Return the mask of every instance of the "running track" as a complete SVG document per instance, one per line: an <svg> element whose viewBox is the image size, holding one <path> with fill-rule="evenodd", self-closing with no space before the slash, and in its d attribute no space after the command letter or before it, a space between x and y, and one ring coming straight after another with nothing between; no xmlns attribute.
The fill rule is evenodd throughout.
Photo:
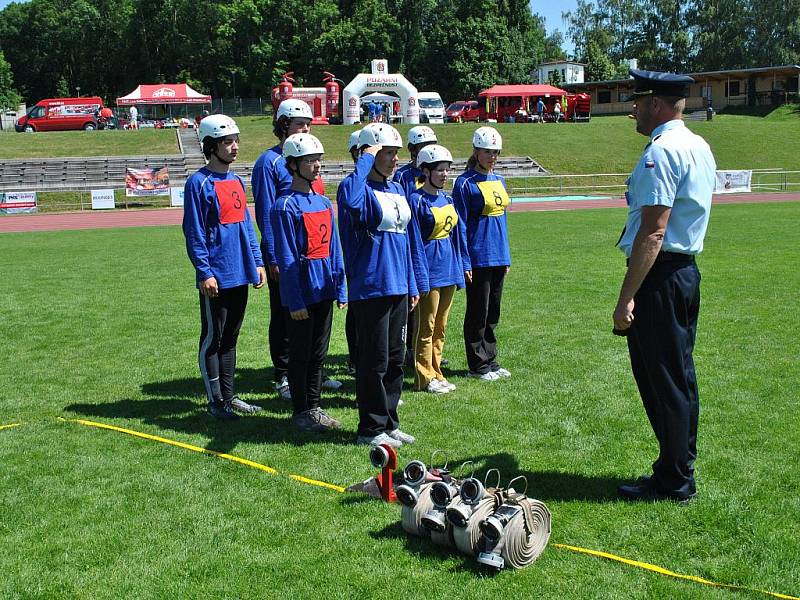
<svg viewBox="0 0 800 600"><path fill-rule="evenodd" d="M162 208L149 210L136 209L136 210L91 211L64 213L17 215L8 215L0 216L0 233L53 231L110 228L176 225L182 224L183 209ZM510 212L551 211L610 208L625 208L625 202L622 197L608 200L535 202L511 204ZM800 202L800 193L751 193L740 194L714 195L713 204L729 204L775 202Z"/></svg>

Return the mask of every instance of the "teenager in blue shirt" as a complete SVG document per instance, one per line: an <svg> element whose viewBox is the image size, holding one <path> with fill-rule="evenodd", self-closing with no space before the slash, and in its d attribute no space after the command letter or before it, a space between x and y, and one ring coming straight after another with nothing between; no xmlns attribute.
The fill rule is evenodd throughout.
<svg viewBox="0 0 800 600"><path fill-rule="evenodd" d="M348 308L345 321L345 331L348 350L348 361L347 370L349 375L355 376L357 360L357 332L356 323L352 309ZM350 134L348 142L348 151L352 158L355 164L360 156L359 142L360 128ZM343 216L343 209L337 201L338 216L340 223ZM337 192L337 198L340 196L343 182L340 182Z"/></svg>
<svg viewBox="0 0 800 600"><path fill-rule="evenodd" d="M454 390L455 386L447 381L441 370L441 363L448 317L456 289L464 288L465 274L470 275L472 269L465 243L466 232L463 223L459 218L451 196L444 191L452 161L452 154L441 145L430 145L418 152L417 161L424 182L419 190L412 194L410 202L413 221L420 234L424 250L420 255L415 254L415 275L418 281L427 281L429 290L421 295L416 311L416 328L413 336L415 347L415 389L435 393L447 393Z"/></svg>
<svg viewBox="0 0 800 600"><path fill-rule="evenodd" d="M375 124L362 129L358 145L364 150L355 165L355 171L342 181L337 199L342 217L339 224L348 282L349 305L356 318L358 346L358 363L356 369L356 393L359 409L358 444L388 444L394 447L413 442L414 438L399 429L398 407L403 383L404 334L409 296L413 307L417 302L419 293L412 266L412 244L409 238L414 232L409 227L411 214L404 192L391 178L397 164L397 153L402 146L402 139L396 129L388 125Z"/></svg>
<svg viewBox="0 0 800 600"><path fill-rule="evenodd" d="M234 378L237 340L246 309L249 285L259 288L265 284L266 272L247 206L243 180L229 169L238 156L239 130L235 122L225 115L211 115L202 120L198 131L208 164L191 176L185 184L183 229L188 254L196 272L196 282L200 296L201 327L199 364L207 395L209 413L218 419L231 420L238 418L234 410L250 413L261 409L241 400L234 394Z"/></svg>
<svg viewBox="0 0 800 600"><path fill-rule="evenodd" d="M293 423L302 430L317 432L341 427L340 423L320 408L320 392L322 384L322 365L327 353L330 340L334 300L340 309L346 308L346 294L344 268L330 199L313 191L312 186L320 171L323 146L315 136L306 133L290 135L284 142L283 154L293 179L290 194L278 198L270 214L275 241L275 256L281 275L280 293L283 306L288 310L290 318L288 322L289 348L288 378L293 405Z"/></svg>
<svg viewBox="0 0 800 600"><path fill-rule="evenodd" d="M511 376L510 372L498 364L495 331L499 322L503 283L511 265L506 209L510 202L503 177L494 173L494 167L502 147L502 137L493 127L480 127L473 135L473 154L468 161L466 171L456 180L453 190L453 197L459 216L466 228L466 239L472 274L466 277L467 291L464 324L464 338L469 369L468 376L488 381Z"/></svg>

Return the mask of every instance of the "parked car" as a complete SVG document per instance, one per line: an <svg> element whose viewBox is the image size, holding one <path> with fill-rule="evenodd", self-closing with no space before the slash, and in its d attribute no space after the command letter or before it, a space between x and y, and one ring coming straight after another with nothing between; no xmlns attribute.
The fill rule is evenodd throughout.
<svg viewBox="0 0 800 600"><path fill-rule="evenodd" d="M28 111L26 115L16 121L14 129L18 132L78 130L92 130L97 129L97 121L96 116L104 107L101 97L81 97L79 98L57 98L41 100Z"/></svg>
<svg viewBox="0 0 800 600"><path fill-rule="evenodd" d="M447 122L467 122L471 121L478 122L479 118L479 106L477 101L457 101L450 104L446 110L446 118Z"/></svg>
<svg viewBox="0 0 800 600"><path fill-rule="evenodd" d="M444 104L440 96L437 92L419 92L417 96L418 100L420 120L421 123L444 123L444 115L445 109Z"/></svg>

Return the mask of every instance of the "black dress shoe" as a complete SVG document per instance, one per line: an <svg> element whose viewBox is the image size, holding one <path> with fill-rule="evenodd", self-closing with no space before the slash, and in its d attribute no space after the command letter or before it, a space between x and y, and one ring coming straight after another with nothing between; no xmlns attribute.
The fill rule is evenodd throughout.
<svg viewBox="0 0 800 600"><path fill-rule="evenodd" d="M643 477L631 484L626 484L618 487L618 493L625 501L638 501L651 502L663 500L670 500L682 504L686 504L696 496L696 492L689 494L683 494L667 493L661 492L654 487L652 483L652 479L648 477Z"/></svg>

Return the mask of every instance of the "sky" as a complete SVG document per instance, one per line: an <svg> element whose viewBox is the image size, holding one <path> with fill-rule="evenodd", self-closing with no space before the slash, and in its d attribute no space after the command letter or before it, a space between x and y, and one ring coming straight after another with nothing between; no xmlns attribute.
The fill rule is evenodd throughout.
<svg viewBox="0 0 800 600"><path fill-rule="evenodd" d="M567 11L576 9L576 0L530 0L531 10L545 18L547 32L551 34L553 30L558 29L564 34L566 30L561 18L561 13ZM573 50L572 44L565 39L564 48L568 54ZM0 0L0 10L12 2L12 0Z"/></svg>

